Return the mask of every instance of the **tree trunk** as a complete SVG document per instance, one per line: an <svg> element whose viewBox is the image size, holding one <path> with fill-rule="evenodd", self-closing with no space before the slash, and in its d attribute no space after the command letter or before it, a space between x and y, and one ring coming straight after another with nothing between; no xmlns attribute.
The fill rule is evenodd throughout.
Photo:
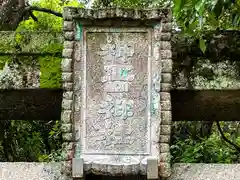
<svg viewBox="0 0 240 180"><path fill-rule="evenodd" d="M22 21L25 13L25 0L0 0L0 30L2 31L6 31L15 30L20 22Z"/></svg>

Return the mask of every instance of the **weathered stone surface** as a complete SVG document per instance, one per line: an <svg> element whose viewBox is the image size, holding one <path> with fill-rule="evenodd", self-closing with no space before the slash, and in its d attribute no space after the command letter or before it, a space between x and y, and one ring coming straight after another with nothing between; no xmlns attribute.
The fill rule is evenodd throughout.
<svg viewBox="0 0 240 180"><path fill-rule="evenodd" d="M62 81L68 82L67 81L69 82L72 81L72 77L73 77L71 72L63 72L62 75Z"/></svg>
<svg viewBox="0 0 240 180"><path fill-rule="evenodd" d="M178 163L173 165L172 170L173 168L172 174L169 180L227 180L238 180L240 176L240 164L212 164L196 163L198 164L192 163L185 163Z"/></svg>
<svg viewBox="0 0 240 180"><path fill-rule="evenodd" d="M70 180L70 178L61 173L61 162L47 163L25 162L0 162L0 180L28 180L32 179L37 180ZM166 180L226 180L224 179L231 180L238 180L240 176L240 164L210 164L198 163L196 164L178 163L174 165L173 163L171 176ZM169 167L168 163L159 163L159 175L167 175L166 171L164 172L165 169ZM67 165L71 170L71 165L70 160Z"/></svg>
<svg viewBox="0 0 240 180"><path fill-rule="evenodd" d="M162 135L160 132L160 141L158 142L163 143L170 143L170 141L171 137L168 135Z"/></svg>
<svg viewBox="0 0 240 180"><path fill-rule="evenodd" d="M64 149L68 150L72 150L73 148L73 142L64 142L62 146L63 146Z"/></svg>
<svg viewBox="0 0 240 180"><path fill-rule="evenodd" d="M169 100L167 101L162 101L160 102L161 106L161 110L164 111L170 111L171 109L171 101Z"/></svg>
<svg viewBox="0 0 240 180"><path fill-rule="evenodd" d="M71 100L63 99L62 102L62 108L65 110L71 110L72 106L72 102L74 101Z"/></svg>
<svg viewBox="0 0 240 180"><path fill-rule="evenodd" d="M73 50L71 49L64 49L62 55L64 58L71 58L73 53Z"/></svg>
<svg viewBox="0 0 240 180"><path fill-rule="evenodd" d="M121 20L125 18L125 19L129 19L144 20L149 20L153 19L158 20L167 19L170 13L170 9L166 9L146 10L124 9L118 8L100 9L96 10L97 9L91 9L75 8L75 10L76 14L72 16L75 18L86 19L93 19L91 18L98 19L109 19L113 18L117 20L119 19Z"/></svg>
<svg viewBox="0 0 240 180"><path fill-rule="evenodd" d="M161 41L160 44L161 44L160 48L163 50L167 50L171 49L171 41Z"/></svg>
<svg viewBox="0 0 240 180"><path fill-rule="evenodd" d="M71 133L63 133L62 137L63 135L63 138L64 141L69 141L69 142L73 141L73 134Z"/></svg>
<svg viewBox="0 0 240 180"><path fill-rule="evenodd" d="M161 99L159 100L163 101L167 101L171 99L171 96L170 92L160 92L160 97Z"/></svg>
<svg viewBox="0 0 240 180"><path fill-rule="evenodd" d="M74 41L64 41L64 47L63 45L64 49L73 49L74 45Z"/></svg>
<svg viewBox="0 0 240 180"><path fill-rule="evenodd" d="M71 174L72 167L71 160L67 160L69 161L63 161L61 164L61 169L62 173L68 176L72 175Z"/></svg>
<svg viewBox="0 0 240 180"><path fill-rule="evenodd" d="M63 92L63 98L68 100L72 100L73 96L73 91L65 91L67 92Z"/></svg>
<svg viewBox="0 0 240 180"><path fill-rule="evenodd" d="M76 10L70 7L65 7L63 10L63 19L66 21L72 21L73 19L73 14L75 14Z"/></svg>
<svg viewBox="0 0 240 180"><path fill-rule="evenodd" d="M0 179L3 180L34 180L53 180L58 179L62 176L63 176L60 171L61 166L60 163L49 163L23 162L0 162ZM65 177L64 180L67 180L67 177Z"/></svg>
<svg viewBox="0 0 240 180"><path fill-rule="evenodd" d="M170 111L162 111L161 114L161 124L164 125L171 125L172 117L172 112Z"/></svg>
<svg viewBox="0 0 240 180"><path fill-rule="evenodd" d="M171 174L172 169L171 168L170 163L160 162L159 165L159 175L162 177L170 177L172 173Z"/></svg>
<svg viewBox="0 0 240 180"><path fill-rule="evenodd" d="M63 82L62 85L63 90L70 91L74 90L73 89L73 83L71 82Z"/></svg>
<svg viewBox="0 0 240 180"><path fill-rule="evenodd" d="M172 29L172 23L162 23L162 32L170 32Z"/></svg>
<svg viewBox="0 0 240 180"><path fill-rule="evenodd" d="M65 40L72 41L74 40L75 35L73 31L66 31L65 33L64 31L64 36Z"/></svg>
<svg viewBox="0 0 240 180"><path fill-rule="evenodd" d="M171 56L171 45L168 41L171 36L171 24L166 22L170 21L169 14L169 10L142 10L120 9L116 8L100 10L92 9L92 10L76 8L64 8L63 18L66 20L64 26L65 30L64 35L65 38L63 56L67 59L73 58L74 62L64 62L62 66L64 70L63 73L63 89L71 92L73 87L73 93L64 95L62 106L63 109L73 110L74 118L74 128L72 132L70 125L65 122L62 127L64 132L70 132L63 134L64 140L70 142L79 141L82 148L81 153L87 170L104 173L109 173L113 175L125 173L139 173L146 174L146 164L148 155L158 157L160 152L168 152L167 147L170 137L165 137L169 129L163 130L163 139L161 140L159 136L161 114L159 110L171 110L171 105L169 93L163 93L165 88L169 91L171 84L171 75L172 71ZM70 19L78 20L76 21L85 28L72 31L73 24ZM161 143L162 147L159 147L158 142L167 142ZM150 101L151 109L147 108ZM160 75L162 69L165 74ZM73 79L74 83L67 83ZM163 121L167 121L172 119L163 119ZM79 39L79 33L83 34ZM150 149L147 147L150 141ZM166 159L163 153L162 159ZM152 77L150 82L148 76ZM153 27L154 32L150 33ZM74 44L72 41L75 36ZM103 26L109 28L101 28ZM159 62L163 59L163 63Z"/></svg>
<svg viewBox="0 0 240 180"><path fill-rule="evenodd" d="M173 64L171 59L164 59L166 60L162 60L162 73L172 73L172 68Z"/></svg>
<svg viewBox="0 0 240 180"><path fill-rule="evenodd" d="M63 26L63 31L72 31L74 27L74 25L73 21L64 21Z"/></svg>
<svg viewBox="0 0 240 180"><path fill-rule="evenodd" d="M71 115L72 111L70 110L63 110L61 115L61 119L63 123L70 123L71 121Z"/></svg>
<svg viewBox="0 0 240 180"><path fill-rule="evenodd" d="M72 70L72 59L64 58L61 63L61 67L63 72L71 72Z"/></svg>
<svg viewBox="0 0 240 180"><path fill-rule="evenodd" d="M159 147L160 145L160 153L168 153L170 150L170 145L167 143L160 143Z"/></svg>
<svg viewBox="0 0 240 180"><path fill-rule="evenodd" d="M160 40L165 41L170 41L171 39L171 33L161 33L161 35Z"/></svg>
<svg viewBox="0 0 240 180"><path fill-rule="evenodd" d="M67 133L73 132L72 131L72 124L68 123L70 124L68 124L65 123L61 125L62 132Z"/></svg>
<svg viewBox="0 0 240 180"><path fill-rule="evenodd" d="M163 135L169 135L170 137L171 131L171 125L161 125L161 129L160 134Z"/></svg>
<svg viewBox="0 0 240 180"><path fill-rule="evenodd" d="M169 92L172 88L172 84L170 83L161 83L161 92Z"/></svg>
<svg viewBox="0 0 240 180"><path fill-rule="evenodd" d="M167 153L160 153L159 161L162 162L170 163L170 161L171 157L170 152L165 152Z"/></svg>
<svg viewBox="0 0 240 180"><path fill-rule="evenodd" d="M170 73L162 73L162 83L171 83L172 81L172 74Z"/></svg>
<svg viewBox="0 0 240 180"><path fill-rule="evenodd" d="M171 59L172 57L172 51L167 49L166 50L162 50L160 51L161 55L161 59Z"/></svg>

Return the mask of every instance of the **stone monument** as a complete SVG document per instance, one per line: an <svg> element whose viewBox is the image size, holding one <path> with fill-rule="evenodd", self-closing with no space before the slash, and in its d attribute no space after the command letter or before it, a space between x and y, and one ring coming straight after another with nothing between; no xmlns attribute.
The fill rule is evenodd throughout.
<svg viewBox="0 0 240 180"><path fill-rule="evenodd" d="M62 124L66 160L64 164L64 171L68 174L72 173L72 177L81 178L87 172L115 175L130 174L142 174L147 175L148 179L155 179L159 177L169 177L171 173L170 168L170 161L169 145L171 129L171 105L170 96L172 65L170 40L171 36L171 17L170 10L166 9L142 10L120 9L103 9L93 10L68 7L64 9L64 45L62 65L63 92L62 110Z"/></svg>

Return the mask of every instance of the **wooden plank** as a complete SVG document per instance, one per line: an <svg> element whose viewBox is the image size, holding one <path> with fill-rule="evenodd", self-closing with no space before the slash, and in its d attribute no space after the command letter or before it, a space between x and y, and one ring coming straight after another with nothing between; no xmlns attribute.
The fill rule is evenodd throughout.
<svg viewBox="0 0 240 180"><path fill-rule="evenodd" d="M13 90L0 90L0 120L60 120L61 113L62 89L21 89L17 90L15 89Z"/></svg>
<svg viewBox="0 0 240 180"><path fill-rule="evenodd" d="M173 111L172 117L173 121L211 121L215 120L220 121L240 121L240 90L201 90L197 91L197 90L193 91L187 90L171 90L172 113Z"/></svg>

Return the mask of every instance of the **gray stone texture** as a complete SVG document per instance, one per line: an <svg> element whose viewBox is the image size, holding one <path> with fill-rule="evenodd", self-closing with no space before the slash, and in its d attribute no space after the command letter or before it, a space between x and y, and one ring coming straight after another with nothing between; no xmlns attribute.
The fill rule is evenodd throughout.
<svg viewBox="0 0 240 180"><path fill-rule="evenodd" d="M174 164L172 168L172 176L167 180L239 180L240 178L240 164L205 164L201 163L195 164L188 164L181 163L177 164Z"/></svg>
<svg viewBox="0 0 240 180"><path fill-rule="evenodd" d="M72 70L72 59L65 58L63 59L62 60L61 67L63 72L71 72Z"/></svg>
<svg viewBox="0 0 240 180"><path fill-rule="evenodd" d="M153 123L152 130L156 135L155 142L160 141L159 148L153 144L153 148L160 151L160 160L163 166L160 166L159 176L166 177L170 175L170 166L168 157L169 151L169 145L171 129L171 108L170 93L172 77L171 78L172 68L172 63L171 42L170 44L172 26L171 21L172 16L169 9L141 10L122 9L116 8L92 10L70 7L64 8L63 18L64 18L63 28L65 41L64 44L62 67L62 82L64 91L62 105L63 112L62 115L62 121L63 137L67 144L75 141L79 139L80 124L81 116L81 111L87 111L80 105L83 101L80 92L86 88L82 85L83 61L87 54L80 54L85 51L82 46L83 33L81 38L75 28L76 23L81 23L85 28L90 26L101 27L137 27L142 26L154 28L153 43L153 51L155 60L151 60L152 72L154 79L153 97L159 100L150 103L155 103L161 112L152 114L152 119ZM88 94L85 97L97 100L96 94L104 90L100 83L95 83L102 75L98 73L103 67L95 54L87 62L87 77L92 77L86 81L91 83L91 89L87 89ZM129 89L134 88L134 93L130 93L130 97L141 93L136 85L139 81L148 82L140 76L134 84L136 88L134 86ZM123 166L122 171L114 166L109 166L108 171L134 172L131 168ZM69 175L71 171L71 161L65 161L62 167L64 172ZM135 63L134 68L139 69L147 67L147 64L139 64ZM93 54L95 47L101 40L97 43L94 43L86 49L94 50L89 55ZM93 111L90 100L87 101L88 111ZM72 149L65 147L65 150L71 154ZM148 43L141 42L137 45L144 45ZM134 147L142 148L143 146L134 145ZM148 50L147 46L140 51ZM101 38L98 34L93 38ZM140 105L144 106L144 102L139 102ZM139 54L137 59L141 59L141 54ZM147 70L142 69L141 72L147 72ZM142 99L147 95L141 95ZM158 123L161 118L161 125ZM149 75L145 73L145 78ZM92 68L91 63L95 64ZM93 142L88 145L94 145ZM116 28L108 28L113 30ZM134 38L130 38L126 42L130 40ZM88 40L87 46L90 44ZM95 168L91 170L99 170ZM158 75L161 78L157 79ZM72 129L73 126L77 129ZM148 54L146 52L142 54ZM159 130L161 135L159 136ZM131 147L128 151L132 149Z"/></svg>
<svg viewBox="0 0 240 180"><path fill-rule="evenodd" d="M61 173L61 162L51 163L17 162L11 163L13 162L0 162L0 179L3 180L70 180L70 178ZM170 177L165 179L170 180L227 180L239 180L240 174L240 164L203 164L201 163L197 164L193 164L177 163L172 166L172 173ZM165 164L160 163L160 166L164 166ZM69 165L65 164L70 168Z"/></svg>
<svg viewBox="0 0 240 180"><path fill-rule="evenodd" d="M65 30L64 35L65 40L70 41L74 40L74 36L75 38L74 33L73 31L66 31Z"/></svg>
<svg viewBox="0 0 240 180"><path fill-rule="evenodd" d="M62 89L66 91L72 91L73 89L73 83L71 82L64 82L63 80L62 85Z"/></svg>

